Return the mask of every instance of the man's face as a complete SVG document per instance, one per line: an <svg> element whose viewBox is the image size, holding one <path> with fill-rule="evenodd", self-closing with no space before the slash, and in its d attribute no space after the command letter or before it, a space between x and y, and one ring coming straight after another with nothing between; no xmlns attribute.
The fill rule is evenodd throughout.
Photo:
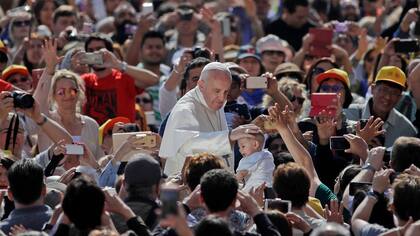
<svg viewBox="0 0 420 236"><path fill-rule="evenodd" d="M207 81L199 80L198 83L200 90L208 106L211 110L216 111L222 108L226 101L227 97L231 84L231 80L227 74L221 71L212 70L208 72L208 76Z"/></svg>
<svg viewBox="0 0 420 236"><path fill-rule="evenodd" d="M342 9L342 13L344 20L349 21L358 21L359 16L358 9L354 6L350 5L343 8Z"/></svg>
<svg viewBox="0 0 420 236"><path fill-rule="evenodd" d="M179 20L176 25L176 28L179 33L185 35L194 35L197 33L198 25L199 21L196 15L194 14L191 19L192 20Z"/></svg>
<svg viewBox="0 0 420 236"><path fill-rule="evenodd" d="M71 26L76 27L77 21L76 17L74 16L61 16L60 18L59 16L54 24L53 29L55 35L58 35L63 31L69 26Z"/></svg>
<svg viewBox="0 0 420 236"><path fill-rule="evenodd" d="M164 60L166 52L162 39L158 38L147 38L142 48L142 58L144 63L149 64L157 65L159 64Z"/></svg>
<svg viewBox="0 0 420 236"><path fill-rule="evenodd" d="M376 113L389 113L399 101L401 96L401 90L397 88L394 88L386 84L381 83L374 85L372 92L373 94L373 108Z"/></svg>
<svg viewBox="0 0 420 236"><path fill-rule="evenodd" d="M131 8L124 8L119 12L117 13L117 17L115 18L115 22L117 26L121 25L124 23L129 22L133 24L135 23L135 11Z"/></svg>
<svg viewBox="0 0 420 236"><path fill-rule="evenodd" d="M301 27L305 24L307 23L307 19L309 14L309 10L308 7L302 6L297 6L295 11L296 12L287 14L288 22L289 26L296 28L300 28Z"/></svg>
<svg viewBox="0 0 420 236"><path fill-rule="evenodd" d="M190 70L189 73L189 77L187 78L186 85L186 92L187 92L196 87L198 81L202 70L203 70L204 66L202 67L198 67Z"/></svg>
<svg viewBox="0 0 420 236"><path fill-rule="evenodd" d="M270 1L268 0L254 0L257 10L257 15L262 19L266 18L271 6Z"/></svg>

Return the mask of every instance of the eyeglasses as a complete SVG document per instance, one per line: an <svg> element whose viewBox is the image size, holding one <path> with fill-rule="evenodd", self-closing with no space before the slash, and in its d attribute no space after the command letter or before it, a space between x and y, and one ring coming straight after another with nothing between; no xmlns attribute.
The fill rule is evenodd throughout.
<svg viewBox="0 0 420 236"><path fill-rule="evenodd" d="M336 93L340 91L345 88L341 85L335 85L331 86L325 84L320 86L320 91L327 92L332 92Z"/></svg>
<svg viewBox="0 0 420 236"><path fill-rule="evenodd" d="M377 85L378 92L382 94L380 95L390 95L392 97L397 98L402 95L400 94L403 93L399 90L394 88L389 88L383 85L379 85L378 87Z"/></svg>
<svg viewBox="0 0 420 236"><path fill-rule="evenodd" d="M15 21L13 22L13 26L18 27L23 27L28 26L32 23L31 22L30 20L26 20L22 21Z"/></svg>
<svg viewBox="0 0 420 236"><path fill-rule="evenodd" d="M30 79L27 77L21 77L19 78L14 78L7 81L12 84L24 83L28 81Z"/></svg>
<svg viewBox="0 0 420 236"><path fill-rule="evenodd" d="M297 102L301 105L304 103L305 99L306 98L293 96L289 99L291 103L292 102L293 102L297 100Z"/></svg>
<svg viewBox="0 0 420 236"><path fill-rule="evenodd" d="M151 103L152 103L152 99L147 98L143 97L144 98L136 98L136 103L140 104Z"/></svg>
<svg viewBox="0 0 420 236"><path fill-rule="evenodd" d="M70 95L71 96L77 96L78 90L79 89L73 88L61 88L56 91L56 95L61 96L65 96L66 93Z"/></svg>
<svg viewBox="0 0 420 236"><path fill-rule="evenodd" d="M280 57L281 56L285 56L285 53L282 51L270 50L266 50L268 51L265 51L261 54L269 56L273 56L275 55Z"/></svg>

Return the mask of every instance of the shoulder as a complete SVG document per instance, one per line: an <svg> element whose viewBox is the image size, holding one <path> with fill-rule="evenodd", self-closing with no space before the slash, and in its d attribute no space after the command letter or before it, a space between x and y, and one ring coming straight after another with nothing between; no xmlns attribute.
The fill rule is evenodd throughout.
<svg viewBox="0 0 420 236"><path fill-rule="evenodd" d="M85 122L86 125L90 127L99 128L99 126L97 122L97 121L90 117L85 115L82 115L82 121Z"/></svg>
<svg viewBox="0 0 420 236"><path fill-rule="evenodd" d="M394 107L393 111L396 117L396 124L400 127L404 127L408 129L413 129L411 130L416 131L416 129L415 127L409 119L397 110Z"/></svg>

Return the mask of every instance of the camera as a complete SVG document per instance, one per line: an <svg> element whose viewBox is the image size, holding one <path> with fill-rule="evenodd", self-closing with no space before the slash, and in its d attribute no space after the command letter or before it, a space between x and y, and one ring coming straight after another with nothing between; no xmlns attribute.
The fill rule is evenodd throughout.
<svg viewBox="0 0 420 236"><path fill-rule="evenodd" d="M15 91L11 93L11 97L13 98L14 106L16 108L28 109L33 107L34 103L34 99L32 95L27 93L18 91Z"/></svg>

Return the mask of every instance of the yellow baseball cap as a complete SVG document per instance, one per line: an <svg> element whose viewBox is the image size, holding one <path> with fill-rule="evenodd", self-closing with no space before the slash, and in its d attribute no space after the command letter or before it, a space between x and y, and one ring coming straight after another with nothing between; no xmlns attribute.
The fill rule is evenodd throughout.
<svg viewBox="0 0 420 236"><path fill-rule="evenodd" d="M119 116L121 117L117 117L110 119L108 119L105 123L100 126L98 132L99 144L101 145L105 136L108 132L108 131L113 129L115 123L120 122L125 123L123 124L130 123L130 121L128 118Z"/></svg>
<svg viewBox="0 0 420 236"><path fill-rule="evenodd" d="M2 79L6 81L8 81L9 77L14 74L19 74L27 77L29 76L29 72L27 68L25 66L19 65L11 65L5 69L2 73Z"/></svg>
<svg viewBox="0 0 420 236"><path fill-rule="evenodd" d="M321 84L321 82L327 79L336 79L341 81L348 87L346 88L350 88L350 80L346 71L339 69L334 68L329 70L328 70L320 74L316 77L316 80L318 84Z"/></svg>
<svg viewBox="0 0 420 236"><path fill-rule="evenodd" d="M401 86L404 88L406 88L406 76L404 72L399 68L394 66L383 66L379 71L376 77L375 82L382 81L387 81Z"/></svg>

